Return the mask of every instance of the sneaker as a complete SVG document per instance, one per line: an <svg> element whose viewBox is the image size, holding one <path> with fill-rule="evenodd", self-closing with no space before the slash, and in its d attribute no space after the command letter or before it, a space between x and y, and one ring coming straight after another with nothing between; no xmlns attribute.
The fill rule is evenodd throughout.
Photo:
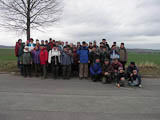
<svg viewBox="0 0 160 120"><path fill-rule="evenodd" d="M141 88L142 88L142 87L141 83L138 87Z"/></svg>
<svg viewBox="0 0 160 120"><path fill-rule="evenodd" d="M115 85L119 88L120 88L120 84Z"/></svg>

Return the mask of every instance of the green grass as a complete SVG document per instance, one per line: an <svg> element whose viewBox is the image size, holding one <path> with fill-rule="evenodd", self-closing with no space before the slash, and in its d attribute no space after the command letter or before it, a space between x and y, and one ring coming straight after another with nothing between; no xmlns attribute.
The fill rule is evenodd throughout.
<svg viewBox="0 0 160 120"><path fill-rule="evenodd" d="M128 56L128 62L133 61L137 62L136 63L136 64L140 65L143 64L141 65L148 63L152 63L158 66L159 68L160 66L160 52L159 54L157 53L129 53Z"/></svg>
<svg viewBox="0 0 160 120"><path fill-rule="evenodd" d="M160 53L128 53L128 61L127 65L132 61L134 61L140 69L141 74L146 75L151 74L156 75L160 74ZM14 49L0 49L0 71L6 71L8 72L17 71L17 57L15 57Z"/></svg>
<svg viewBox="0 0 160 120"><path fill-rule="evenodd" d="M10 72L17 71L17 58L15 56L14 49L0 49L0 71L6 72Z"/></svg>
<svg viewBox="0 0 160 120"><path fill-rule="evenodd" d="M17 58L15 56L14 49L0 49L0 62L5 61L7 62L12 61L12 62L17 60Z"/></svg>

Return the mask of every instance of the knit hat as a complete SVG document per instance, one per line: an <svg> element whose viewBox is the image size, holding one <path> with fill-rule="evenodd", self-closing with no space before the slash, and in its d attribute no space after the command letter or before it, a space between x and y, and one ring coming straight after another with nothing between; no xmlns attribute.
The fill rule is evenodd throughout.
<svg viewBox="0 0 160 120"><path fill-rule="evenodd" d="M135 62L131 61L133 62L130 62L130 64L135 65Z"/></svg>

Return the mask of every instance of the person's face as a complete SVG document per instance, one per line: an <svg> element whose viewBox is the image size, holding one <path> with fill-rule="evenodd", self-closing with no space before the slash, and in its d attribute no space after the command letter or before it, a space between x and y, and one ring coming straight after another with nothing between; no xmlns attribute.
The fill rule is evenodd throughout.
<svg viewBox="0 0 160 120"><path fill-rule="evenodd" d="M119 69L121 70L118 72L123 73L123 69Z"/></svg>
<svg viewBox="0 0 160 120"><path fill-rule="evenodd" d="M39 44L39 41L36 41L36 44Z"/></svg>
<svg viewBox="0 0 160 120"><path fill-rule="evenodd" d="M22 40L19 40L20 45L22 42Z"/></svg>
<svg viewBox="0 0 160 120"><path fill-rule="evenodd" d="M107 65L109 64L109 61L106 61L104 62L106 66Z"/></svg>
<svg viewBox="0 0 160 120"><path fill-rule="evenodd" d="M134 67L134 65L132 64L129 65L132 67Z"/></svg>
<svg viewBox="0 0 160 120"><path fill-rule="evenodd" d="M77 42L77 46L80 46L80 42Z"/></svg>
<svg viewBox="0 0 160 120"><path fill-rule="evenodd" d="M96 59L96 63L99 63L100 61L100 59Z"/></svg>
<svg viewBox="0 0 160 120"><path fill-rule="evenodd" d="M95 47L96 46L96 42L94 42Z"/></svg>
<svg viewBox="0 0 160 120"><path fill-rule="evenodd" d="M41 41L41 44L44 44L44 41Z"/></svg>
<svg viewBox="0 0 160 120"><path fill-rule="evenodd" d="M94 48L93 46L92 51L94 51L95 53L96 49L95 46Z"/></svg>
<svg viewBox="0 0 160 120"><path fill-rule="evenodd" d="M103 47L103 44L100 44L100 47Z"/></svg>
<svg viewBox="0 0 160 120"><path fill-rule="evenodd" d="M58 49L56 48L58 47L53 47L54 50Z"/></svg>
<svg viewBox="0 0 160 120"><path fill-rule="evenodd" d="M116 48L116 46L114 46L113 45L112 50L115 50Z"/></svg>
<svg viewBox="0 0 160 120"><path fill-rule="evenodd" d="M133 75L137 75L137 70L133 70Z"/></svg>
<svg viewBox="0 0 160 120"><path fill-rule="evenodd" d="M68 45L68 42L64 43L67 45Z"/></svg>
<svg viewBox="0 0 160 120"><path fill-rule="evenodd" d="M73 50L73 52L76 52L77 51L75 47Z"/></svg>
<svg viewBox="0 0 160 120"><path fill-rule="evenodd" d="M82 44L83 47L87 46L85 45L87 44Z"/></svg>
<svg viewBox="0 0 160 120"><path fill-rule="evenodd" d="M40 46L41 51L44 47L42 46Z"/></svg>
<svg viewBox="0 0 160 120"><path fill-rule="evenodd" d="M89 46L92 46L92 43L89 43Z"/></svg>
<svg viewBox="0 0 160 120"><path fill-rule="evenodd" d="M115 58L114 63L117 64L118 62L117 58L116 60Z"/></svg>
<svg viewBox="0 0 160 120"><path fill-rule="evenodd" d="M35 46L35 50L38 50L38 46Z"/></svg>
<svg viewBox="0 0 160 120"><path fill-rule="evenodd" d="M60 45L58 44L60 43L56 42L56 46Z"/></svg>
<svg viewBox="0 0 160 120"><path fill-rule="evenodd" d="M106 51L107 49L108 48L103 48L103 51Z"/></svg>
<svg viewBox="0 0 160 120"><path fill-rule="evenodd" d="M106 43L106 40L101 41L104 43Z"/></svg>
<svg viewBox="0 0 160 120"><path fill-rule="evenodd" d="M29 41L32 43L33 43L33 40Z"/></svg>
<svg viewBox="0 0 160 120"><path fill-rule="evenodd" d="M123 46L122 43L120 47L123 48L124 48L124 44Z"/></svg>
<svg viewBox="0 0 160 120"><path fill-rule="evenodd" d="M46 41L45 43L47 46L48 42L48 41Z"/></svg>
<svg viewBox="0 0 160 120"><path fill-rule="evenodd" d="M64 48L64 51L67 52L69 50L66 48Z"/></svg>

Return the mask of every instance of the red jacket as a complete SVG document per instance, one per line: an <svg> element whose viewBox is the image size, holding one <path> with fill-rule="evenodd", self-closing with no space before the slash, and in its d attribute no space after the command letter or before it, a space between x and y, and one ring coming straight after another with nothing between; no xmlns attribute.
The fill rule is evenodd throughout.
<svg viewBox="0 0 160 120"><path fill-rule="evenodd" d="M47 52L46 48L43 48L40 53L40 64L42 65L47 64L48 58L48 50Z"/></svg>
<svg viewBox="0 0 160 120"><path fill-rule="evenodd" d="M19 42L16 42L15 49L15 56L18 57L18 54L20 46Z"/></svg>

